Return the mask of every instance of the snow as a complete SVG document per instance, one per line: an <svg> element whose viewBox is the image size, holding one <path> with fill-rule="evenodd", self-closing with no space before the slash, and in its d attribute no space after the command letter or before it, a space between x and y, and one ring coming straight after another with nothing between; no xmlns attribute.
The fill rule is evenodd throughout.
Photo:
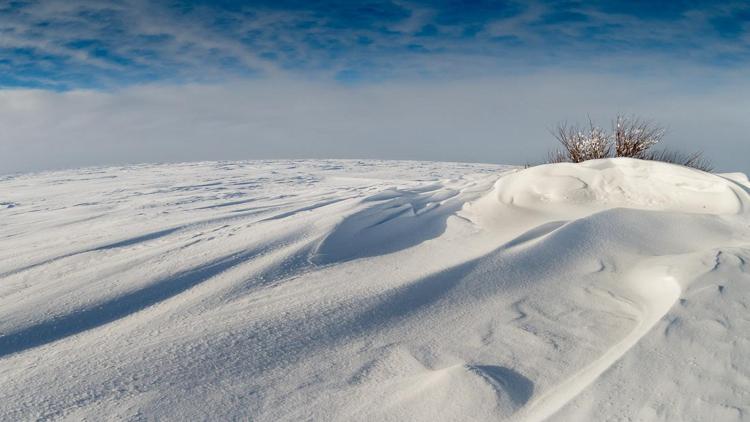
<svg viewBox="0 0 750 422"><path fill-rule="evenodd" d="M61 419L276 420L750 420L750 319L750 184L743 173L716 175L667 164L620 158L522 168L495 165L393 161L319 160L215 162L99 168L0 176L0 420Z"/></svg>

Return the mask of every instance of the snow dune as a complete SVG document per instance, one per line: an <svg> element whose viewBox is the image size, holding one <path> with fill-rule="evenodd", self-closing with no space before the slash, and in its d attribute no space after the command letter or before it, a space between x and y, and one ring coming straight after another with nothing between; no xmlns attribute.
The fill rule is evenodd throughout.
<svg viewBox="0 0 750 422"><path fill-rule="evenodd" d="M750 184L743 174L714 175L667 164L610 158L583 163L546 165L527 169L474 164L333 160L233 162L98 168L0 177L0 420L56 419L445 420L750 420L750 320L746 316L750 300Z"/></svg>

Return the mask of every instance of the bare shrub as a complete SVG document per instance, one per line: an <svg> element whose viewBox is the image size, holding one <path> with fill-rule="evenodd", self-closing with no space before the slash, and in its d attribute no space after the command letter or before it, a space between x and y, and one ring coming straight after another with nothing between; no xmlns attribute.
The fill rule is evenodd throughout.
<svg viewBox="0 0 750 422"><path fill-rule="evenodd" d="M553 152L549 157L549 162L570 162L577 163L588 160L611 157L612 147L610 138L604 130L596 126L589 120L589 129L582 129L576 125L570 126L564 123L558 125L553 135L563 147L562 151Z"/></svg>
<svg viewBox="0 0 750 422"><path fill-rule="evenodd" d="M618 115L613 122L611 135L601 128L594 125L590 119L588 128L583 128L565 123L558 124L552 134L563 147L548 154L546 163L557 163L566 162L579 163L587 160L617 157L624 157L665 162L690 167L704 171L710 172L713 168L709 161L705 159L701 153L687 154L670 150L652 150L654 146L661 142L665 134L665 129L649 121L634 116L630 117Z"/></svg>
<svg viewBox="0 0 750 422"><path fill-rule="evenodd" d="M680 165L697 169L702 171L709 172L713 171L713 165L704 157L702 152L698 152L691 154L684 153L677 151L664 149L662 150L650 151L643 156L642 159L663 162Z"/></svg>
<svg viewBox="0 0 750 422"><path fill-rule="evenodd" d="M665 134L665 130L661 127L656 125L651 122L634 117L629 118L624 116L618 115L616 119L613 123L613 135L615 146L615 157L645 158L647 151L662 140Z"/></svg>

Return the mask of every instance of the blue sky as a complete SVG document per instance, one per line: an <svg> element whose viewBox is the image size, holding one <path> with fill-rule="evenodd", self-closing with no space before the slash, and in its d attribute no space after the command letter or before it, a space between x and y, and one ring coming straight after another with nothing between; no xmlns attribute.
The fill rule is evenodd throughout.
<svg viewBox="0 0 750 422"><path fill-rule="evenodd" d="M721 117L728 158L717 158L723 168L740 165L737 154L746 152L743 122L731 120L733 109L714 118L718 105L744 107L745 77L750 66L750 5L746 2L680 1L474 1L218 0L166 1L130 0L0 0L0 112L0 128L14 139L0 139L0 151L10 158L0 162L0 173L52 167L113 163L123 156L135 161L217 158L266 158L286 156L347 156L471 160L513 162L534 160L519 153L513 143L533 145L532 156L542 150L541 132L559 120L617 113L650 113L670 127L703 119L709 124ZM459 107L469 120L456 125L465 132L476 126L475 148L486 148L492 134L504 131L518 138L505 140L508 156L452 153L449 139L436 139L431 128L411 128L396 144L412 143L408 149L372 149L376 135L362 137L358 130L334 130L275 151L263 138L281 139L278 121L285 121L289 136L310 133L310 124L294 107L314 93L319 100L310 108L337 110L389 91L380 101L382 108L365 110L372 116L387 114L394 104L424 94L446 103L460 85L476 99L448 105L430 115L430 107L414 107L411 121L434 125L439 117ZM166 122L150 133L147 126L129 128L148 138L179 136L166 125L215 124L235 115L237 126L250 113L254 122L261 113L266 119L247 129L251 135L243 144L239 131L216 137L229 141L205 155L199 140L190 141L193 154L158 154L132 140L106 141L108 128L92 122L96 102L133 114L128 105L163 115ZM193 106L189 123L178 121L175 104L153 98L157 94L190 100L195 87L245 97L228 110L220 97L204 97L225 114ZM689 147L716 148L699 134L674 128ZM511 128L479 123L477 115L493 120L502 111L508 123L521 122L535 127ZM91 131L102 131L99 142L76 147L85 121ZM44 150L71 150L86 158L61 160L44 156ZM701 117L664 111L683 106L701 109ZM268 114L259 93L276 101L276 114ZM27 121L32 135L22 134L9 118ZM482 96L515 92L500 105ZM547 97L536 88L557 83L568 86L550 89ZM333 113L319 118L333 126L341 121ZM310 149L305 142L321 143L321 150ZM494 104L495 110L480 109L477 104ZM397 136L396 127L382 136ZM143 124L139 118L131 117L131 124ZM117 152L131 145L128 155ZM59 117L45 116L40 109Z"/></svg>
<svg viewBox="0 0 750 422"><path fill-rule="evenodd" d="M192 81L210 82L229 77L263 78L281 74L337 80L343 83L375 82L403 78L448 78L488 76L498 72L525 72L555 66L627 72L667 71L669 66L744 67L750 59L750 5L746 2L677 1L493 1L289 0L93 1L10 0L0 3L1 50L0 85L7 87L36 87L49 89L110 88L155 81L185 82Z"/></svg>

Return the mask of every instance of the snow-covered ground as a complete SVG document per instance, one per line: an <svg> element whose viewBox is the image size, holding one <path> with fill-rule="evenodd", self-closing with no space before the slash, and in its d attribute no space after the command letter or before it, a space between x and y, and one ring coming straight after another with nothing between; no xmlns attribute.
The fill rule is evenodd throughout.
<svg viewBox="0 0 750 422"><path fill-rule="evenodd" d="M204 163L99 168L0 177L0 420L309 420L630 420L719 421L750 420L750 185L743 174L713 175L667 164L621 159L521 168L474 164L337 160Z"/></svg>

